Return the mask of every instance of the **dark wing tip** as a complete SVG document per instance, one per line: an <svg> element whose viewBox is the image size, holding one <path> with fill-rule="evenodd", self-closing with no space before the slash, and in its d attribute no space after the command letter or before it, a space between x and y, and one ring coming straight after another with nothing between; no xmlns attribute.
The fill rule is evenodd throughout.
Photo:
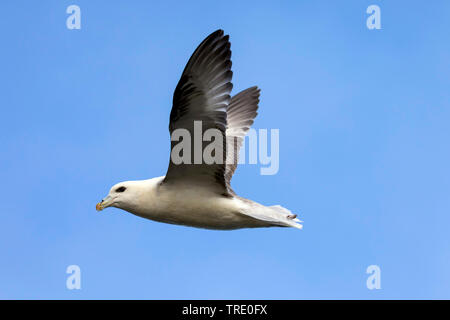
<svg viewBox="0 0 450 320"><path fill-rule="evenodd" d="M199 60L201 61L205 59L210 52L217 50L217 46L222 49L225 48L225 52L230 60L231 56L231 52L230 47L231 45L229 41L229 35L224 36L224 32L221 28L212 33L207 36L197 47L191 56L189 60L184 69L183 74L189 71Z"/></svg>
<svg viewBox="0 0 450 320"><path fill-rule="evenodd" d="M211 35L215 34L222 35L224 34L224 30L222 29L218 29L211 34Z"/></svg>
<svg viewBox="0 0 450 320"><path fill-rule="evenodd" d="M210 34L205 38L203 42L205 42L209 39L214 38L220 38L224 37L224 31L221 29L219 29L215 31ZM229 37L227 34L225 37Z"/></svg>

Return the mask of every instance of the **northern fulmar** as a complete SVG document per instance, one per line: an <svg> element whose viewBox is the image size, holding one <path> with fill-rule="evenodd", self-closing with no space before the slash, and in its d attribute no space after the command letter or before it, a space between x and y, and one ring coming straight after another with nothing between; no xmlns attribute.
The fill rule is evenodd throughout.
<svg viewBox="0 0 450 320"><path fill-rule="evenodd" d="M171 155L166 175L146 180L120 182L112 187L109 193L95 208L100 211L108 207L116 207L141 217L160 222L208 229L225 230L264 227L293 227L301 229L302 225L296 214L278 205L268 206L237 196L230 186L230 181L238 163L238 153L245 137L257 114L260 90L256 87L249 88L231 97L232 82L231 55L229 36L224 34L223 30L217 30L208 36L196 49L189 60L175 89L169 125L169 131L171 135ZM175 150L181 132L195 136L198 132L198 123L201 123L200 134L205 134L211 129L218 131L221 137L216 139L215 143L220 145L219 152L214 157L224 161L210 161L210 159L197 159L193 162L174 160L175 154L184 159L189 155L202 153L207 146L205 140L199 144L191 141L184 145L191 146L186 150Z"/></svg>

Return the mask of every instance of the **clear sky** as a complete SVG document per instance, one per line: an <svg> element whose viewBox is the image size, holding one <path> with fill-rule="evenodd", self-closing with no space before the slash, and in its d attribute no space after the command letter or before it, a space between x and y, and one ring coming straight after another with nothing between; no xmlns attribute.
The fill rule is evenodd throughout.
<svg viewBox="0 0 450 320"><path fill-rule="evenodd" d="M444 1L123 1L2 1L0 5L1 76L0 159L0 298L34 298L84 299L99 298L196 299L407 298L450 298L450 145L450 41L450 2ZM241 195L267 205L282 204L304 219L304 230L280 228L227 231L211 231L157 223L112 208L98 214L94 206L116 182L165 175L169 157L168 120L174 88L191 53L208 34L220 28L231 36L235 92L257 84L262 89L260 111L254 127L280 130L280 169L276 175L260 176L260 165L239 166L231 185ZM81 269L81 290L66 289L66 267L77 264ZM73 3L81 8L81 30L68 30L66 8ZM381 8L381 30L368 30L366 8L373 3ZM366 288L366 267L377 264L381 271L381 290Z"/></svg>

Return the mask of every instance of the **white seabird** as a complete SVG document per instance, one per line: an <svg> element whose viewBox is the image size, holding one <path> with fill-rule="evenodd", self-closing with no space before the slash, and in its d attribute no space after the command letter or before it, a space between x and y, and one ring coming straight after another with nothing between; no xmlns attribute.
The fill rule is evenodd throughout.
<svg viewBox="0 0 450 320"><path fill-rule="evenodd" d="M269 227L273 226L302 228L301 222L291 211L278 205L268 206L237 196L230 186L230 181L237 166L237 154L244 138L257 114L260 90L256 87L251 87L230 98L232 86L231 55L229 38L222 30L218 30L206 38L197 48L186 65L174 93L169 128L171 134L178 129L185 129L194 135L194 121L201 121L203 131L213 128L220 130L222 136L225 161L210 164L203 162L192 164L185 163L175 164L171 158L166 176L146 180L121 182L112 187L108 195L95 207L99 211L109 207L117 207L141 217L160 222L210 229L225 230L244 228ZM172 140L171 151L175 144Z"/></svg>

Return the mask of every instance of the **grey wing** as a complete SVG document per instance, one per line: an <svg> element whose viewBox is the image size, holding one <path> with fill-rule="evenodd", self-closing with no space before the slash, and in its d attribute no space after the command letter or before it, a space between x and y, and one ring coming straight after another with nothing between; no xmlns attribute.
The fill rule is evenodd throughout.
<svg viewBox="0 0 450 320"><path fill-rule="evenodd" d="M225 178L225 162L226 150L225 131L227 127L227 110L230 99L230 94L232 87L231 54L229 38L222 30L218 30L206 38L197 48L186 65L173 96L173 104L170 116L169 130L172 138L175 130L182 129L186 130L190 133L191 141L191 153L192 162L175 164L172 159L174 147L180 141L171 141L171 159L164 183L175 183L184 182L190 184L202 183L223 194L228 194ZM219 163L207 164L201 156L200 163L194 159L199 150L194 140L198 139L198 126L194 127L194 121L201 121L201 136L209 129L216 129L220 134L219 142L223 156ZM201 141L200 152L204 150L206 143ZM197 137L193 134L196 127Z"/></svg>
<svg viewBox="0 0 450 320"><path fill-rule="evenodd" d="M255 86L242 91L231 98L227 113L227 127L226 131L227 147L226 166L225 175L227 186L231 191L230 182L232 177L237 167L238 163L239 151L242 145L244 138L254 121L254 119L257 115L260 91L257 86Z"/></svg>

